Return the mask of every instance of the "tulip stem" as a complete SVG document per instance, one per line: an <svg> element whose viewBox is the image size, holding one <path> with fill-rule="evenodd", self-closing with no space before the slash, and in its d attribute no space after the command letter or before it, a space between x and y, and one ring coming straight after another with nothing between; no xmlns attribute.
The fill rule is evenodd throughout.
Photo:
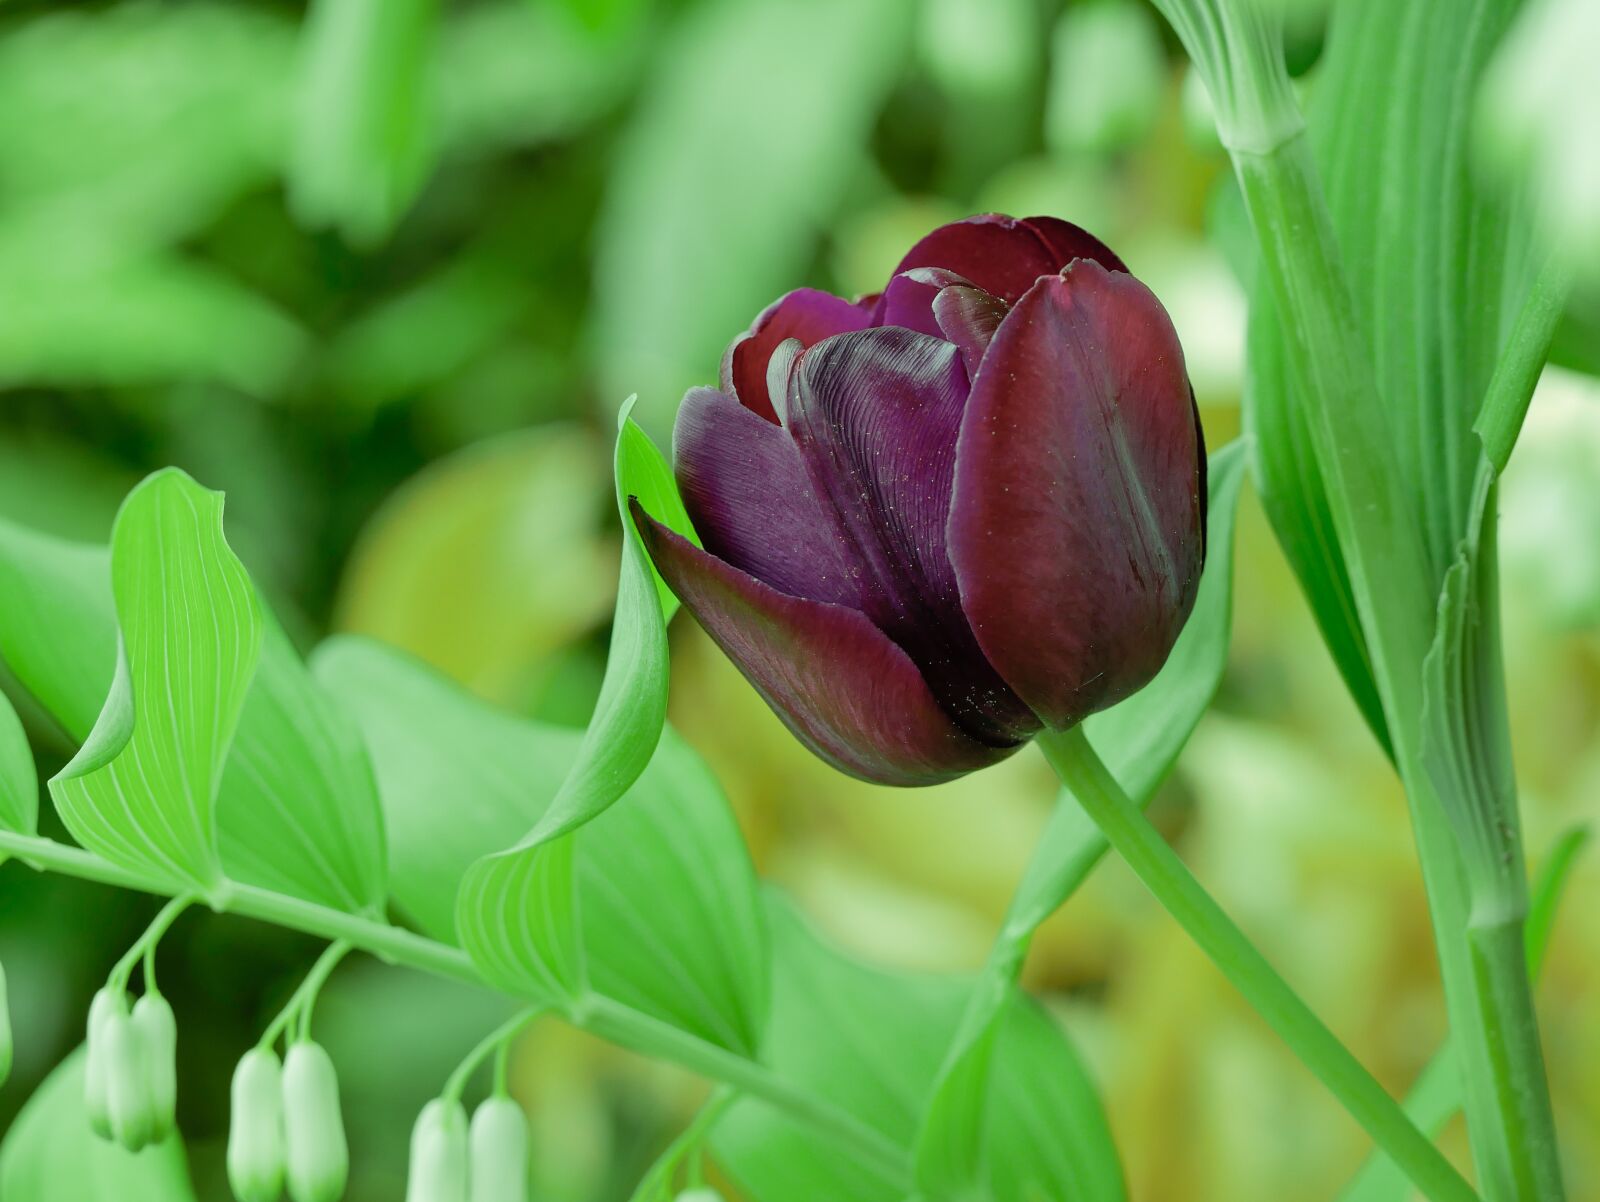
<svg viewBox="0 0 1600 1202"><path fill-rule="evenodd" d="M1323 1082L1348 1112L1432 1202L1471 1202L1477 1195L1458 1171L1413 1123L1400 1105L1370 1074L1297 995L1216 902L1111 775L1082 732L1079 727L1039 735L1039 745L1062 782L1155 897L1308 1068Z"/></svg>

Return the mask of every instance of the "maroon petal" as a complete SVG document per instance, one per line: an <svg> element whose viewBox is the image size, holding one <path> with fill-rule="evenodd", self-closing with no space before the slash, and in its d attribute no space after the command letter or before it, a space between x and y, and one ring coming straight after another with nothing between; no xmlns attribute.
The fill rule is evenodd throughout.
<svg viewBox="0 0 1600 1202"><path fill-rule="evenodd" d="M859 607L858 573L852 573L832 515L816 493L797 447L784 428L760 417L721 391L699 388L687 393L678 413L673 438L675 473L687 512L708 552L785 594Z"/></svg>
<svg viewBox="0 0 1600 1202"><path fill-rule="evenodd" d="M786 420L820 498L835 513L848 561L861 567L859 606L870 620L909 654L944 707L980 740L1007 744L1032 734L1039 726L1031 712L1013 695L982 654L962 610L959 591L945 546L958 433L969 386L954 344L893 326L836 336L804 353L791 380Z"/></svg>
<svg viewBox="0 0 1600 1202"><path fill-rule="evenodd" d="M1016 219L988 213L938 228L918 242L901 261L895 276L919 267L938 267L956 273L1009 305L1014 305L1041 275L1054 275L1076 258L1090 259L1112 270L1126 271L1121 261L1099 240L1075 225L1050 217Z"/></svg>
<svg viewBox="0 0 1600 1202"><path fill-rule="evenodd" d="M1160 669L1191 608L1203 558L1203 506L1200 479L1203 451L1180 345L1167 315L1155 297L1133 277L1081 261L1030 289L999 328L973 388L959 437L949 547L964 606L982 649L1012 688L1050 726L1064 727L1137 691Z"/></svg>
<svg viewBox="0 0 1600 1202"><path fill-rule="evenodd" d="M934 299L943 288L959 285L971 285L965 278L941 268L922 267L893 276L885 291L874 324L905 328L935 337L945 337L932 309Z"/></svg>
<svg viewBox="0 0 1600 1202"><path fill-rule="evenodd" d="M940 706L912 660L861 613L845 607L785 595L699 549L654 520L634 501L629 501L634 519L656 566L673 591L797 737L821 757L848 774L881 784L924 785L951 779L1004 758L1013 748L997 748L970 738Z"/></svg>
<svg viewBox="0 0 1600 1202"><path fill-rule="evenodd" d="M979 367L990 342L1009 311L1005 303L974 285L958 284L942 288L933 299L932 312L944 338L956 345L960 351L970 380L976 379Z"/></svg>
<svg viewBox="0 0 1600 1202"><path fill-rule="evenodd" d="M761 313L747 332L737 337L725 353L720 376L722 390L736 396L743 405L771 422L778 421L767 387L767 370L773 351L787 339L797 338L806 348L833 334L865 328L872 323L876 302L855 304L820 290L806 288L790 292Z"/></svg>

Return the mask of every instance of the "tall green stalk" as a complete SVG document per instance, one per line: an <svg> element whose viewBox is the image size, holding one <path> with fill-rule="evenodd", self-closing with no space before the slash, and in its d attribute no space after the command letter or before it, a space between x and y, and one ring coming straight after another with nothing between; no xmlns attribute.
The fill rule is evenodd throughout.
<svg viewBox="0 0 1600 1202"><path fill-rule="evenodd" d="M1389 1095L1283 979L1203 887L1106 769L1079 727L1039 735L1038 744L1064 784L1148 888L1242 995L1428 1198L1464 1202L1476 1197L1470 1186Z"/></svg>

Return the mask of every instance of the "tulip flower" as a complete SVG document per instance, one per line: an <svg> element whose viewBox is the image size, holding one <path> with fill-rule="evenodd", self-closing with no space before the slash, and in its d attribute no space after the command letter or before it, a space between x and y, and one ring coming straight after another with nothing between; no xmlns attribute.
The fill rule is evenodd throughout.
<svg viewBox="0 0 1600 1202"><path fill-rule="evenodd" d="M725 355L719 389L693 388L683 400L674 434L674 472L703 550L632 505L645 546L667 584L803 743L844 772L882 784L915 785L943 781L1002 759L1044 728L1063 729L1139 690L1160 669L1192 607L1204 553L1204 448L1181 348L1165 309L1100 241L1059 219L984 216L938 228L911 249L882 293L852 302L813 289L791 292L761 314Z"/></svg>

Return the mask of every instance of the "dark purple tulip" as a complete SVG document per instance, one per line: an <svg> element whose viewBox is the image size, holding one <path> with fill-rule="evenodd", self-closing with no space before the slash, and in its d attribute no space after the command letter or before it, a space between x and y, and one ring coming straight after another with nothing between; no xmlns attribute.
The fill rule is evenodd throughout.
<svg viewBox="0 0 1600 1202"><path fill-rule="evenodd" d="M852 303L813 289L792 292L764 311L724 356L720 389L696 388L683 399L673 440L677 479L704 551L632 506L648 549L668 584L801 740L844 772L885 784L934 784L1004 758L1044 726L1064 728L1142 688L1163 664L1192 606L1204 553L1204 448L1179 342L1163 307L1105 246L1081 229L1056 219L984 216L939 228L910 250L883 293Z"/></svg>

